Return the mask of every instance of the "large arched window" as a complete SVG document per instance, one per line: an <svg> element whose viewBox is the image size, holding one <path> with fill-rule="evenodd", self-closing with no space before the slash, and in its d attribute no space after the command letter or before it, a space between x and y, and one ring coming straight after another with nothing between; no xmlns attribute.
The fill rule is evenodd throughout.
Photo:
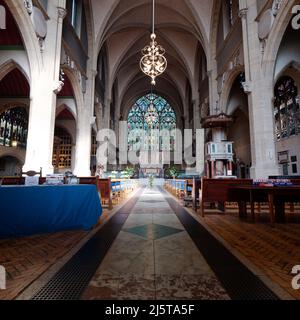
<svg viewBox="0 0 300 320"><path fill-rule="evenodd" d="M131 109L128 116L128 137L129 149L131 150L136 147L143 150L174 150L174 136L172 133L176 128L176 116L174 110L165 99L155 94L149 94L144 96L137 101ZM141 130L143 130L143 140L141 140ZM164 133L168 137L164 139ZM142 145L138 145L140 141Z"/></svg>
<svg viewBox="0 0 300 320"><path fill-rule="evenodd" d="M277 81L275 88L274 111L276 130L276 135L278 140L290 137L290 136L300 134L300 108L299 103L298 90L294 80L288 76L284 76Z"/></svg>
<svg viewBox="0 0 300 320"><path fill-rule="evenodd" d="M28 115L26 109L22 107L18 107L7 110L0 114L0 145L10 147L19 147L24 148L26 147L28 127Z"/></svg>

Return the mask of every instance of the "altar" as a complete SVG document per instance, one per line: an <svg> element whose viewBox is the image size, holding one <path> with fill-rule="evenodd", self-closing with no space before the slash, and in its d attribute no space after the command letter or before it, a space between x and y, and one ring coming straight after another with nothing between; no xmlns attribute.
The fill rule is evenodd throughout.
<svg viewBox="0 0 300 320"><path fill-rule="evenodd" d="M0 187L0 199L1 203L0 218L0 239L4 239L64 231L73 230L89 230L96 224L102 213L102 209L98 193L95 185L65 185L61 186L4 186Z"/></svg>

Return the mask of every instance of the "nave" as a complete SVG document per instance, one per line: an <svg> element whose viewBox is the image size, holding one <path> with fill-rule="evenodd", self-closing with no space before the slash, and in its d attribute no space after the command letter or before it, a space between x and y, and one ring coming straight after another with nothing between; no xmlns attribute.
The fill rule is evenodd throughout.
<svg viewBox="0 0 300 320"><path fill-rule="evenodd" d="M153 189L145 188L140 189L105 222L93 232L89 239L73 252L73 256L69 254L67 260L63 259L59 262L55 272L51 268L19 294L15 299L56 300L81 299L86 300L181 300L278 299L277 295L261 279L258 275L252 272L214 235L210 232L200 223L174 198L159 187Z"/></svg>

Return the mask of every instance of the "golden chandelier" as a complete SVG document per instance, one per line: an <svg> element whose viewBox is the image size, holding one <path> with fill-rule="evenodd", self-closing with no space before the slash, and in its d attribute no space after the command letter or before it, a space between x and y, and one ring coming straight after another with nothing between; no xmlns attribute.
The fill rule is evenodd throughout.
<svg viewBox="0 0 300 320"><path fill-rule="evenodd" d="M162 74L166 70L167 66L167 60L164 55L166 50L160 45L156 42L155 25L155 0L153 0L153 19L151 39L150 45L147 45L142 51L143 58L142 56L140 63L140 67L143 73L150 77L152 79L151 84L156 86L156 77Z"/></svg>

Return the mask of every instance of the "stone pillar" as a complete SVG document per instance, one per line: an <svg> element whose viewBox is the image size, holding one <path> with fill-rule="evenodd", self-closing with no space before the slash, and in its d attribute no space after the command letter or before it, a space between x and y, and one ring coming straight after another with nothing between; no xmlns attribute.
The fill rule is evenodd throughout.
<svg viewBox="0 0 300 320"><path fill-rule="evenodd" d="M75 175L83 177L91 175L91 146L92 142L91 138L92 132L92 127L95 121L94 114L94 87L96 72L90 69L88 73L88 79L86 83L86 92L80 108L78 108L78 114L77 127L76 138L75 161L75 167L74 171Z"/></svg>
<svg viewBox="0 0 300 320"><path fill-rule="evenodd" d="M213 67L209 72L208 70L209 86L209 97L210 111L210 115L214 114L215 109L219 102L218 86L217 79L217 69L215 60L213 60Z"/></svg>
<svg viewBox="0 0 300 320"><path fill-rule="evenodd" d="M103 123L103 107L101 103L99 102L98 101L95 105L95 112L96 118L97 130L100 130L103 126L102 121Z"/></svg>
<svg viewBox="0 0 300 320"><path fill-rule="evenodd" d="M232 161L229 161L228 166L228 175L233 175L233 165Z"/></svg>
<svg viewBox="0 0 300 320"><path fill-rule="evenodd" d="M279 175L279 169L276 148L272 101L273 91L273 80L271 76L267 76L263 74L261 64L262 56L258 54L261 50L260 43L258 36L258 27L256 19L257 15L257 0L240 0L240 16L242 20L243 32L246 83L244 85L245 92L248 94L249 108L249 116L251 140L252 165L251 172L251 178L266 178L271 175Z"/></svg>
<svg viewBox="0 0 300 320"><path fill-rule="evenodd" d="M77 127L76 138L75 161L75 165L74 174L83 177L87 177L91 175L90 165L91 145L91 138L92 122L91 116L89 110L82 110L78 115Z"/></svg>
<svg viewBox="0 0 300 320"><path fill-rule="evenodd" d="M54 137L55 116L56 106L56 94L60 87L59 77L62 36L62 24L66 13L65 8L65 1L54 0L48 3L48 14L50 18L47 22L47 35L41 48L43 57L43 66L42 70L31 74L30 109L26 158L23 171L34 170L38 171L42 167L43 171L43 175L53 172L52 160Z"/></svg>
<svg viewBox="0 0 300 320"><path fill-rule="evenodd" d="M194 117L194 129L201 129L201 116L200 112L199 99L195 99L193 103Z"/></svg>
<svg viewBox="0 0 300 320"><path fill-rule="evenodd" d="M210 178L210 165L209 161L206 161L206 171L205 176L208 178Z"/></svg>
<svg viewBox="0 0 300 320"><path fill-rule="evenodd" d="M211 177L212 179L215 178L216 173L215 172L215 161L211 161Z"/></svg>
<svg viewBox="0 0 300 320"><path fill-rule="evenodd" d="M224 174L224 162L223 160L219 160L215 162L216 171L215 172L216 176L223 176Z"/></svg>

